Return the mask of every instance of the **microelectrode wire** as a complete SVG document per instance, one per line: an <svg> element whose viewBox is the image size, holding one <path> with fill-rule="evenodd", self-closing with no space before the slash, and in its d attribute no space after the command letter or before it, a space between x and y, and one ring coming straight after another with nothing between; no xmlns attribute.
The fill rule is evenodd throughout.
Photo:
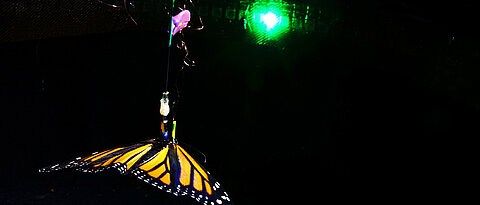
<svg viewBox="0 0 480 205"><path fill-rule="evenodd" d="M172 5L170 13L170 21L169 38L168 48L167 57L167 63L166 74L166 78L165 92L168 92L168 87L169 73L170 65L171 47L173 35L173 27L174 29L173 20L173 13L175 4L175 0L172 0Z"/></svg>

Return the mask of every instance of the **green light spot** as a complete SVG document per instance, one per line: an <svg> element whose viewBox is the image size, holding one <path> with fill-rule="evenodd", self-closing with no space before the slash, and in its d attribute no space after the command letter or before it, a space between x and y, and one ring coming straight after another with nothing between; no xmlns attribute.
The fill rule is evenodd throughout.
<svg viewBox="0 0 480 205"><path fill-rule="evenodd" d="M280 0L272 0L268 1L260 1L250 4L245 13L245 28L249 31L250 35L255 43L264 45L272 43L272 41L277 41L281 39L290 29L289 15L288 4L284 3Z"/></svg>
<svg viewBox="0 0 480 205"><path fill-rule="evenodd" d="M305 20L305 24L307 24L307 21L309 13L309 7L307 4L306 13Z"/></svg>
<svg viewBox="0 0 480 205"><path fill-rule="evenodd" d="M271 12L266 13L268 14L262 14L261 16L261 20L263 21L267 28L267 31L274 27L279 21L279 20L276 15Z"/></svg>

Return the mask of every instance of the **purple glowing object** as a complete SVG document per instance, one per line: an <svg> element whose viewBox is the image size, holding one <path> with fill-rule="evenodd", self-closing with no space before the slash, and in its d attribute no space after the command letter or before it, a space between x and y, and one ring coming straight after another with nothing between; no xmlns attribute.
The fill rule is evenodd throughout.
<svg viewBox="0 0 480 205"><path fill-rule="evenodd" d="M180 31L187 26L187 25L190 20L190 13L188 10L184 10L172 18L172 27L173 27L172 31L172 35L174 35Z"/></svg>

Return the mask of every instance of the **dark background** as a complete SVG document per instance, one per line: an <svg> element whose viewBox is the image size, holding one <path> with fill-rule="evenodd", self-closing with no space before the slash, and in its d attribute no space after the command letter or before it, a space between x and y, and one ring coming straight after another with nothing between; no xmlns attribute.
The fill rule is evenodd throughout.
<svg viewBox="0 0 480 205"><path fill-rule="evenodd" d="M348 201L361 202L433 201L460 200L470 193L463 184L470 184L476 153L474 139L479 136L480 102L478 77L480 64L479 33L475 31L478 5L468 0L434 4L400 0L387 2L365 1L337 1L311 2L323 9L322 26L311 32L300 31L289 34L279 46L259 46L249 42L241 22L204 16L205 29L201 31L185 31L184 41L197 65L186 70L183 75L182 97L177 116L178 138L207 155L206 168L220 181L236 204L318 203ZM1 163L0 204L196 204L190 197L175 197L129 176L121 176L114 171L94 175L67 171L46 174L36 172L39 168L93 152L136 142L158 136L160 117L158 111L164 78L167 40L161 22L149 21L146 15L136 14L139 25L135 27L122 10L103 7L91 2L87 4L98 9L57 13L57 18L41 14L63 6L51 1L35 11L36 0L3 3L0 52L0 109ZM193 150L188 150L201 162L202 156Z"/></svg>

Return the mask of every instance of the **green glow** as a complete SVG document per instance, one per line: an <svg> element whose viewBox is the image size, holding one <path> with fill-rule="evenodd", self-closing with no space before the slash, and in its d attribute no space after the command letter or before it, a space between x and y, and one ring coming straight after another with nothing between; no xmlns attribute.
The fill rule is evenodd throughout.
<svg viewBox="0 0 480 205"><path fill-rule="evenodd" d="M309 13L309 7L307 4L306 13L305 20L305 24L307 24L307 21Z"/></svg>
<svg viewBox="0 0 480 205"><path fill-rule="evenodd" d="M283 37L290 29L290 23L288 5L284 3L280 0L263 0L250 4L246 11L245 16L245 28L249 31L250 35L255 43L263 45L268 44L273 41L277 41Z"/></svg>
<svg viewBox="0 0 480 205"><path fill-rule="evenodd" d="M274 14L271 12L266 13L268 14L261 14L261 19L266 26L267 31L268 31L272 28L278 23L280 19Z"/></svg>

